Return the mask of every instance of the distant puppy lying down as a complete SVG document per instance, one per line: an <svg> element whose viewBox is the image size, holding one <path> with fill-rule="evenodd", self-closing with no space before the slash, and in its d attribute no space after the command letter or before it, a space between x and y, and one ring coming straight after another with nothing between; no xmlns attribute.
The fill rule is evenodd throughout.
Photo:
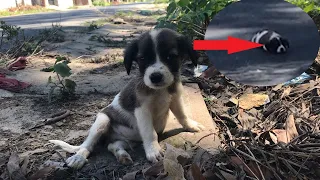
<svg viewBox="0 0 320 180"><path fill-rule="evenodd" d="M100 137L105 136L109 142L108 146L108 150L112 152L119 162L123 164L130 164L133 162L131 157L126 150L130 147L137 145L137 141L142 141L146 156L149 161L155 162L162 158L162 151L158 141L158 134L163 132L167 121L169 110L171 110L181 125L188 131L196 132L205 129L203 125L187 117L184 108L182 97L182 84L180 80L180 69L182 61L185 57L189 57L196 66L197 54L193 49L192 44L183 36L174 31L165 28L163 29L155 29L143 34L137 39L132 41L126 48L124 54L124 65L129 75L133 61L137 62L139 69L139 75L126 85L122 91L116 95L112 103L103 109L98 113L95 121L89 131L88 136L80 146L74 146L60 140L50 140L50 142L59 146L67 152L76 154L67 159L68 166L79 169L85 164L89 155L93 150Z"/></svg>
<svg viewBox="0 0 320 180"><path fill-rule="evenodd" d="M254 35L251 40L253 42L262 44L265 46L262 46L265 51L276 54L282 53L286 53L289 47L289 43L287 39L281 36L281 35L274 31L268 30L261 30Z"/></svg>

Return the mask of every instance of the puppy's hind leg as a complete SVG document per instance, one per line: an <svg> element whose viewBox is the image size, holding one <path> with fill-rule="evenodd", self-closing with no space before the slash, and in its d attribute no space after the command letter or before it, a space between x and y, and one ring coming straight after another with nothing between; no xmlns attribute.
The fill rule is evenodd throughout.
<svg viewBox="0 0 320 180"><path fill-rule="evenodd" d="M130 148L130 145L133 146L137 145L134 143L130 143L130 144L124 141L116 141L114 142L109 144L108 146L108 150L114 154L114 155L121 164L128 165L133 163L133 161L131 157L126 150Z"/></svg>
<svg viewBox="0 0 320 180"><path fill-rule="evenodd" d="M108 130L110 126L110 120L108 116L106 114L102 113L98 113L95 121L91 127L89 131L89 133L85 141L79 146L72 146L62 141L57 140L53 140L49 141L51 142L63 148L61 149L66 149L68 146L70 150L72 147L74 151L75 150L76 150L76 154L70 157L66 160L68 166L76 169L80 169L87 161L87 159L89 155L92 151L95 145L103 134L105 134Z"/></svg>

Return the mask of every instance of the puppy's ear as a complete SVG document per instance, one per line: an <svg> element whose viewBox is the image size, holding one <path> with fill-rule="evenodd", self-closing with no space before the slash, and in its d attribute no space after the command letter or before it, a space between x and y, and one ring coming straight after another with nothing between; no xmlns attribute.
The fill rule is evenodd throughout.
<svg viewBox="0 0 320 180"><path fill-rule="evenodd" d="M126 69L128 76L130 73L133 61L135 61L137 56L138 50L138 40L134 40L128 44L124 51L124 65Z"/></svg>
<svg viewBox="0 0 320 180"><path fill-rule="evenodd" d="M272 39L272 40L265 44L264 46L266 49L265 50L272 53L276 53L278 45L279 45L279 43L277 39Z"/></svg>
<svg viewBox="0 0 320 180"><path fill-rule="evenodd" d="M178 37L178 46L181 52L184 56L188 56L192 62L195 67L197 65L197 61L199 57L198 52L193 49L193 45L192 41L185 36L182 35Z"/></svg>

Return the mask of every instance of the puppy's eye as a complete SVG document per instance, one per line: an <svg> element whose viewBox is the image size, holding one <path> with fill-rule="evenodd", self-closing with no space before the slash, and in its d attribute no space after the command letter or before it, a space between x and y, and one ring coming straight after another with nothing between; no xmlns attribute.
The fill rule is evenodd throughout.
<svg viewBox="0 0 320 180"><path fill-rule="evenodd" d="M139 61L143 61L144 59L144 57L140 56L138 56L137 59Z"/></svg>
<svg viewBox="0 0 320 180"><path fill-rule="evenodd" d="M178 57L178 55L176 54L170 54L167 56L167 60L174 59Z"/></svg>

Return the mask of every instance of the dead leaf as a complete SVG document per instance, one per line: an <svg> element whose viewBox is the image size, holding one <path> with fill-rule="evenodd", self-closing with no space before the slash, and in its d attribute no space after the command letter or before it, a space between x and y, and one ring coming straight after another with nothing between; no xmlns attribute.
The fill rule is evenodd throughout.
<svg viewBox="0 0 320 180"><path fill-rule="evenodd" d="M279 84L277 85L271 90L276 91L277 91L281 89L283 85L284 84Z"/></svg>
<svg viewBox="0 0 320 180"><path fill-rule="evenodd" d="M23 163L21 167L21 170L24 175L27 175L28 171L28 168L27 167L29 163L29 156L28 156L24 158Z"/></svg>
<svg viewBox="0 0 320 180"><path fill-rule="evenodd" d="M49 167L55 167L57 169L63 169L65 164L64 162L58 162L50 160L47 160L47 162L46 160L40 168Z"/></svg>
<svg viewBox="0 0 320 180"><path fill-rule="evenodd" d="M276 138L272 136L271 136L272 134L270 133L270 136L274 143L278 143L280 142L287 143L291 141L294 138L299 135L297 130L295 124L294 116L292 115L293 114L289 115L286 121L285 130L283 129L275 129L271 131L276 135ZM275 139L277 139L277 142L275 142Z"/></svg>
<svg viewBox="0 0 320 180"><path fill-rule="evenodd" d="M309 119L313 121L315 121L317 119L318 115L312 115L314 116L310 116Z"/></svg>
<svg viewBox="0 0 320 180"><path fill-rule="evenodd" d="M234 97L233 97L229 99L230 101L231 102L238 106L239 104L239 100Z"/></svg>
<svg viewBox="0 0 320 180"><path fill-rule="evenodd" d="M243 94L239 99L231 98L230 101L236 104L239 104L239 107L243 109L248 110L255 107L259 107L266 104L270 102L269 96L264 94Z"/></svg>
<svg viewBox="0 0 320 180"><path fill-rule="evenodd" d="M39 154L44 153L50 151L47 149L37 148L39 149L36 149L32 151L27 151L23 153L19 154L20 159L21 158L24 158L28 156L30 156L34 154Z"/></svg>
<svg viewBox="0 0 320 180"><path fill-rule="evenodd" d="M55 167L45 167L32 174L29 179L32 180L46 179L47 177L53 173L56 169Z"/></svg>
<svg viewBox="0 0 320 180"><path fill-rule="evenodd" d="M176 179L177 180L185 179L184 176L184 170L182 166L178 161L177 158L182 149L180 151L178 148L174 148L174 147L168 144L166 144L166 150L164 156L163 165L164 167L164 171L168 173L168 177L169 177L174 180Z"/></svg>
<svg viewBox="0 0 320 180"><path fill-rule="evenodd" d="M9 177L10 175L11 179L16 180L27 180L22 171L19 164L20 164L20 159L18 155L16 154L18 153L13 152L11 155L7 164L7 168L9 173Z"/></svg>
<svg viewBox="0 0 320 180"><path fill-rule="evenodd" d="M291 89L290 85L288 88L287 86L286 90L285 88L280 98L281 99L290 95Z"/></svg>
<svg viewBox="0 0 320 180"><path fill-rule="evenodd" d="M295 137L299 135L297 129L296 130L295 120L293 114L290 114L287 119L286 122L286 128L287 136L291 139L288 141L290 141Z"/></svg>
<svg viewBox="0 0 320 180"><path fill-rule="evenodd" d="M248 163L244 164L244 161L239 158L235 156L231 156L231 162L236 165L243 168L243 169L246 173L248 175L252 177L257 177L259 179L263 179L262 176L262 174L265 179L272 179L273 177L272 173L266 168L262 166L260 166L258 167L257 163L251 161ZM261 172L260 173L259 167L261 170ZM226 176L225 178L229 180ZM232 176L231 174L231 178L233 178Z"/></svg>
<svg viewBox="0 0 320 180"><path fill-rule="evenodd" d="M244 91L245 94L253 94L253 88L251 87L247 87Z"/></svg>
<svg viewBox="0 0 320 180"><path fill-rule="evenodd" d="M191 171L193 179L194 180L206 180L204 176L203 176L199 167L194 163L191 165Z"/></svg>
<svg viewBox="0 0 320 180"><path fill-rule="evenodd" d="M225 179L228 180L237 180L237 177L231 174L224 171L220 170L220 172Z"/></svg>
<svg viewBox="0 0 320 180"><path fill-rule="evenodd" d="M164 170L169 174L167 175L173 179L175 179L179 180L179 178L184 179L182 180L186 179L184 177L184 170L182 166L178 163L173 160L168 159L164 159Z"/></svg>
<svg viewBox="0 0 320 180"><path fill-rule="evenodd" d="M146 176L158 176L164 169L163 165L163 161L158 161L157 163L150 167L143 170L142 171L142 172L146 179Z"/></svg>
<svg viewBox="0 0 320 180"><path fill-rule="evenodd" d="M310 114L310 108L306 106L305 102L302 102L302 108L301 113L303 117L308 118L309 118Z"/></svg>
<svg viewBox="0 0 320 180"><path fill-rule="evenodd" d="M125 180L135 180L136 179L136 175L142 172L143 171L140 170L132 172L125 174L127 175L124 175L122 179Z"/></svg>
<svg viewBox="0 0 320 180"><path fill-rule="evenodd" d="M248 130L253 128L255 124L255 121L257 121L257 119L244 111L243 109L239 109L238 117L238 121L239 120L242 127L242 130Z"/></svg>
<svg viewBox="0 0 320 180"><path fill-rule="evenodd" d="M277 144L278 142L278 138L276 133L272 131L268 131L261 133L259 136L259 141L264 144L267 145ZM283 131L285 131L284 129Z"/></svg>

